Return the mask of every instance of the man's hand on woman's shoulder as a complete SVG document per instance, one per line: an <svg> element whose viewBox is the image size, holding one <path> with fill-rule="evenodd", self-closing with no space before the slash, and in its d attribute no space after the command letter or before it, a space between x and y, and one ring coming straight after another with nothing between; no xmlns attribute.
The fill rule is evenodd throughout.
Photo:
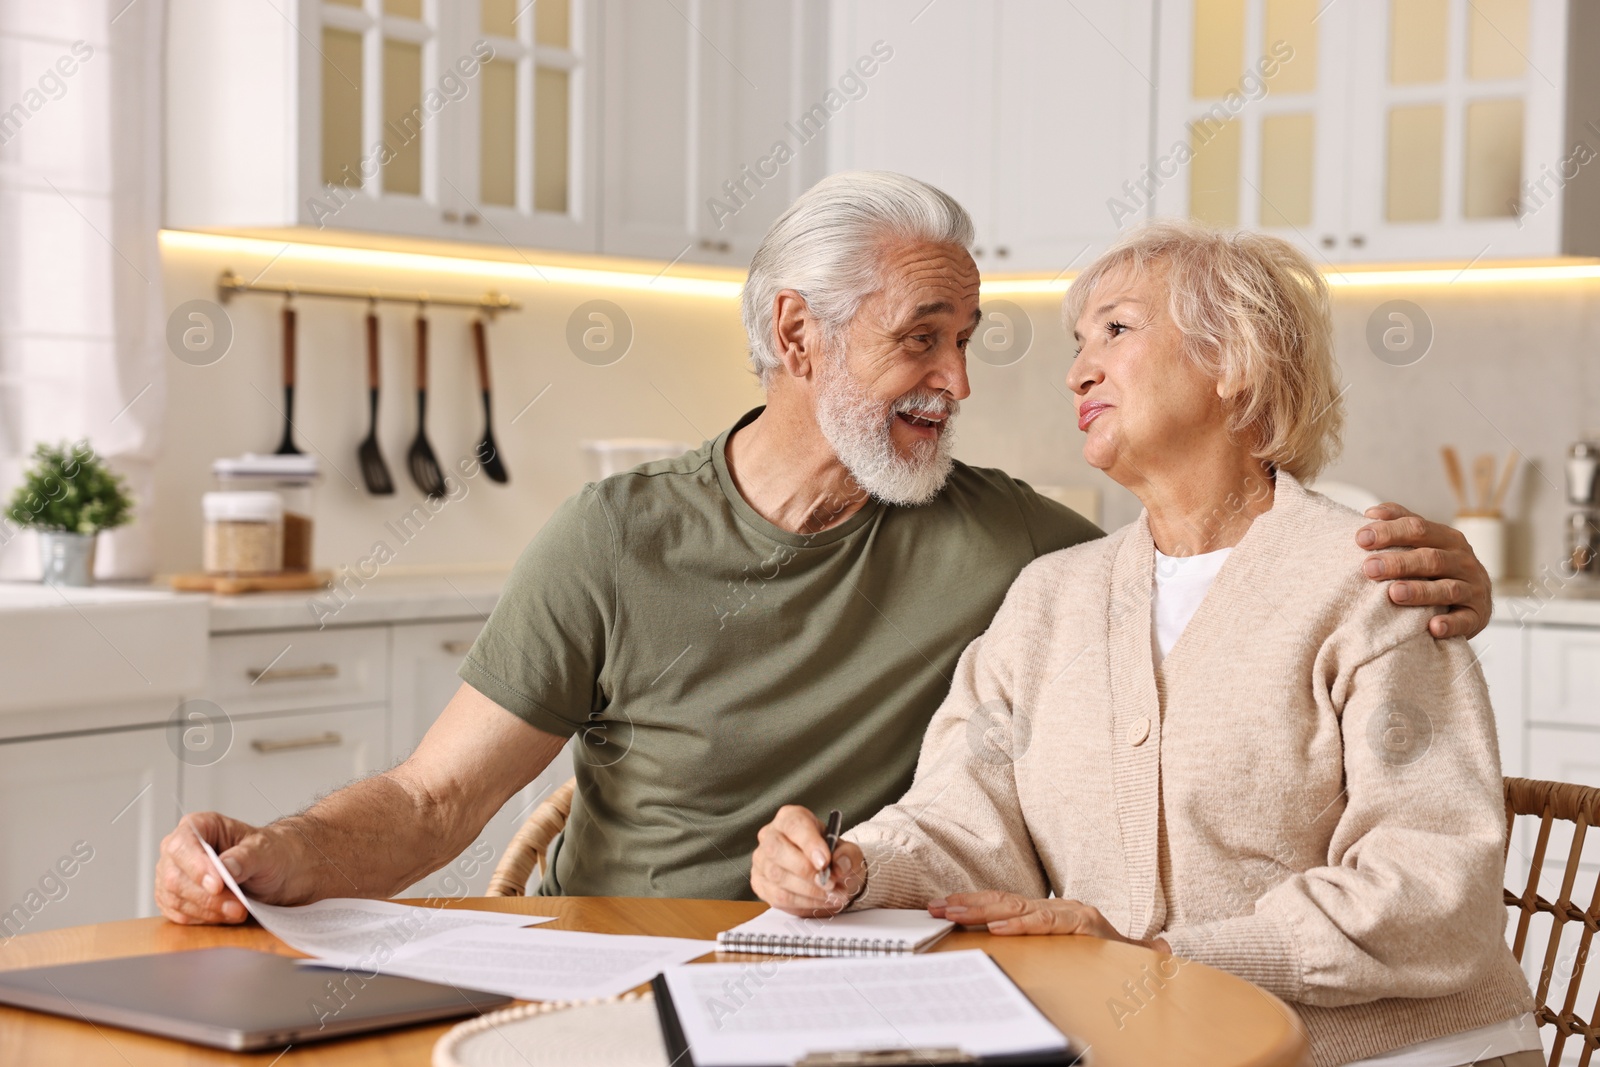
<svg viewBox="0 0 1600 1067"><path fill-rule="evenodd" d="M1392 502L1368 508L1364 515L1374 520L1357 531L1357 544L1372 551L1363 564L1366 577L1381 581L1392 581L1387 592L1394 603L1407 606L1445 606L1451 610L1430 620L1429 629L1434 637L1474 636L1487 625L1493 608L1490 577L1461 533L1448 525L1427 520ZM1403 551L1380 552L1389 547Z"/></svg>

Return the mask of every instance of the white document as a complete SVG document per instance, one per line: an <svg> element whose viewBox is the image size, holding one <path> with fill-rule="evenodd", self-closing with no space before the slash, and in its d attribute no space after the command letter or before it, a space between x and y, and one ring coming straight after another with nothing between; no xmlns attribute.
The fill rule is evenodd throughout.
<svg viewBox="0 0 1600 1067"><path fill-rule="evenodd" d="M983 951L967 950L898 958L846 960L797 959L675 967L663 972L695 1067L755 1067L791 1064L813 1052L895 1049L955 1049L977 1057L1065 1051L1068 1041Z"/></svg>
<svg viewBox="0 0 1600 1067"><path fill-rule="evenodd" d="M503 994L526 1000L578 1000L616 996L647 982L663 971L716 950L715 942L689 939L552 930L483 930L457 929L404 947L381 969L386 973Z"/></svg>
<svg viewBox="0 0 1600 1067"><path fill-rule="evenodd" d="M649 981L666 968L717 950L715 942L689 939L514 929L554 920L543 917L474 910L420 907L358 898L334 898L299 907L270 906L246 897L208 843L200 841L222 879L263 927L291 946L317 958L309 963L353 967L534 1000L575 1000L615 996Z"/></svg>
<svg viewBox="0 0 1600 1067"><path fill-rule="evenodd" d="M406 905L361 898L331 898L303 906L274 906L246 897L208 842L200 841L220 877L262 926L292 947L325 962L376 969L403 948L415 942L455 929L513 928L554 921L550 918L499 912Z"/></svg>

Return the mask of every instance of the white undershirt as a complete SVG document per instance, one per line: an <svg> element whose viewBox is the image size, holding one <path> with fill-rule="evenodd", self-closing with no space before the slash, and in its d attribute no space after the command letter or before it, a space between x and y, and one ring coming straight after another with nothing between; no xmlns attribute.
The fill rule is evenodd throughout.
<svg viewBox="0 0 1600 1067"><path fill-rule="evenodd" d="M1155 665L1159 666L1170 651L1204 599L1214 579L1233 549L1225 548L1211 552L1183 557L1173 557L1156 550L1152 602L1152 649Z"/></svg>
<svg viewBox="0 0 1600 1067"><path fill-rule="evenodd" d="M1156 550L1152 603L1152 652L1155 665L1159 667L1195 614L1232 550L1227 548L1186 557L1173 557ZM1541 1048L1535 1016L1528 1014L1490 1025L1410 1045L1349 1064L1345 1067L1457 1067L1480 1060Z"/></svg>

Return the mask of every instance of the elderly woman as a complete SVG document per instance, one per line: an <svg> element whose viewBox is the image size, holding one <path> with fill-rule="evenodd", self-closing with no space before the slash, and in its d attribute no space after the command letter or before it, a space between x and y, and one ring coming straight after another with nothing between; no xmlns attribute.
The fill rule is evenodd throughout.
<svg viewBox="0 0 1600 1067"><path fill-rule="evenodd" d="M1505 944L1501 879L1505 828L1496 735L1483 678L1464 639L1436 640L1427 632L1431 610L1399 607L1361 574L1353 535L1363 518L1306 488L1336 450L1342 423L1325 283L1304 256L1279 239L1163 221L1140 230L1089 268L1070 289L1065 313L1080 347L1069 372L1086 459L1141 498L1141 518L1106 538L1041 557L1020 574L990 628L961 655L951 692L929 727L910 792L848 835L829 861L812 812L790 806L761 832L751 885L773 906L803 915L867 906L916 907L999 934L1075 933L1138 943L1235 973L1297 1005L1317 1064L1538 1064L1528 985Z"/></svg>

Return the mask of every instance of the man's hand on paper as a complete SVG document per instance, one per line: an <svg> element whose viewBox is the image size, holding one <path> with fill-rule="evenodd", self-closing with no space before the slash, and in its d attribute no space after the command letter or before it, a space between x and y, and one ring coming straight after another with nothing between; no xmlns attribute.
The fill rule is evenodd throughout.
<svg viewBox="0 0 1600 1067"><path fill-rule="evenodd" d="M162 841L155 879L156 902L166 919L181 924L244 922L246 910L219 877L197 838L202 838L217 851L233 878L252 898L276 904L298 904L290 873L296 868L282 838L213 811L186 815Z"/></svg>
<svg viewBox="0 0 1600 1067"><path fill-rule="evenodd" d="M802 917L825 917L841 912L864 889L866 877L865 862L861 848L852 842L841 841L830 859L821 821L808 809L793 805L782 807L772 821L758 832L759 845L752 857L751 885L758 897L777 909ZM818 886L818 874L826 874L825 885Z"/></svg>

